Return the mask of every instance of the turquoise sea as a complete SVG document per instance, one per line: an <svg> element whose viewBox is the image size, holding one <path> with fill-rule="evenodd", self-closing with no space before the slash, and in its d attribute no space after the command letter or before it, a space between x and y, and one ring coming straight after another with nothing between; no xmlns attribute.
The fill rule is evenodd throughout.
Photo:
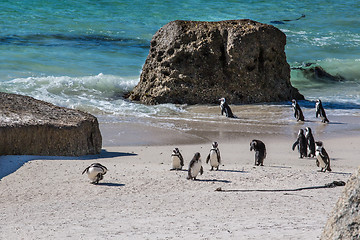
<svg viewBox="0 0 360 240"><path fill-rule="evenodd" d="M120 121L125 116L140 116L154 118L172 113L187 115L187 107L169 104L154 106L147 106L127 101L122 98L124 93L131 90L138 82L142 67L148 53L150 40L156 31L171 20L190 20L214 21L246 18L276 26L287 35L286 53L288 62L293 69L291 75L292 84L308 99L301 104L311 107L315 98L321 98L325 106L341 114L357 114L360 108L360 19L358 15L360 11L360 2L347 0L266 1L257 0L247 1L223 0L219 1L191 0L167 1L127 0L96 0L60 1L56 0L40 1L21 0L17 1L3 0L0 4L0 91L27 95L62 106L88 111L99 117L100 121ZM320 66L332 75L341 75L342 81L308 78L295 68L305 66L306 62Z"/></svg>

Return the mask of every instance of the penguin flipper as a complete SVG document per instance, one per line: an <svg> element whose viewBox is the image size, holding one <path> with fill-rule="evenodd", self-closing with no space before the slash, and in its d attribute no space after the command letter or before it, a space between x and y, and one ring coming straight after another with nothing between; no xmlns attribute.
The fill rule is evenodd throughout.
<svg viewBox="0 0 360 240"><path fill-rule="evenodd" d="M85 172L89 172L88 171L90 167L90 166L86 168L82 173L82 176Z"/></svg>
<svg viewBox="0 0 360 240"><path fill-rule="evenodd" d="M179 154L180 162L181 166L184 166L184 160L180 152Z"/></svg>
<svg viewBox="0 0 360 240"><path fill-rule="evenodd" d="M204 174L203 173L203 167L201 165L200 171L200 175Z"/></svg>
<svg viewBox="0 0 360 240"><path fill-rule="evenodd" d="M206 160L207 165L210 159L210 153L209 153L206 159Z"/></svg>
<svg viewBox="0 0 360 240"><path fill-rule="evenodd" d="M294 151L296 146L299 144L299 140L298 140L295 142L294 143L292 146L292 150Z"/></svg>
<svg viewBox="0 0 360 240"><path fill-rule="evenodd" d="M191 168L189 166L188 175L187 179L190 180L191 178Z"/></svg>

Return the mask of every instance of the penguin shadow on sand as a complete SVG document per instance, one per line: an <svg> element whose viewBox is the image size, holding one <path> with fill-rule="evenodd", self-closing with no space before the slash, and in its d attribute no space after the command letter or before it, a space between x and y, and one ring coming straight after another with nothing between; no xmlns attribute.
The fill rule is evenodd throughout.
<svg viewBox="0 0 360 240"><path fill-rule="evenodd" d="M227 180L213 179L196 179L192 181L207 182L211 182L226 183L231 183L231 181Z"/></svg>
<svg viewBox="0 0 360 240"><path fill-rule="evenodd" d="M101 182L96 185L101 186L116 187L122 187L126 185L124 184L119 183L107 182Z"/></svg>
<svg viewBox="0 0 360 240"><path fill-rule="evenodd" d="M224 172L239 173L250 173L248 171L242 170L228 169L221 169L217 170L220 172Z"/></svg>

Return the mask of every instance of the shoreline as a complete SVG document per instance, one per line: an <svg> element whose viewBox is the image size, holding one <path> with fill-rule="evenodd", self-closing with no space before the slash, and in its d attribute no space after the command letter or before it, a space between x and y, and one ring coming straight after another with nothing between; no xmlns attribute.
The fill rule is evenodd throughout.
<svg viewBox="0 0 360 240"><path fill-rule="evenodd" d="M229 143L244 138L252 139L264 136L279 138L295 139L300 128L311 127L314 137L323 139L348 136L360 136L360 115L347 116L329 115L330 123L321 123L321 120L314 117L309 117L303 122L298 122L294 119L288 118L293 116L292 109L280 107L273 112L269 112L267 108L257 104L257 106L251 106L244 114L242 111L249 106L234 106L234 113L241 117L237 119L230 119L220 115L218 112L218 106L197 107L191 110L189 115L193 115L198 111L209 111L209 116L193 117L165 118L161 117L155 118L138 118L135 122L132 118L121 118L119 122L100 122L99 125L103 138L103 147L124 146L153 146L177 144L197 144L215 141L221 141ZM311 112L307 108L304 112Z"/></svg>

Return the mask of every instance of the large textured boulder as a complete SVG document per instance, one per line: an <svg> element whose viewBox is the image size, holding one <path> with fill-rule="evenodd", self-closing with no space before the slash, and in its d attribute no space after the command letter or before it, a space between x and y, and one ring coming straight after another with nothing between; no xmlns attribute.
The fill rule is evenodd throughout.
<svg viewBox="0 0 360 240"><path fill-rule="evenodd" d="M284 101L294 99L303 99L302 95L290 84L290 68L287 62L284 50L286 42L286 35L273 26L245 19L214 22L184 21L177 20L169 23L162 27L152 38L150 50L142 71L139 83L129 95L129 99L148 104L168 103L193 104L199 104L216 103L220 97L225 97L232 103L246 103Z"/></svg>
<svg viewBox="0 0 360 240"><path fill-rule="evenodd" d="M327 222L321 237L322 240L335 240L356 239L360 239L360 167L357 172L351 176L347 183L345 188L335 207L335 208Z"/></svg>
<svg viewBox="0 0 360 240"><path fill-rule="evenodd" d="M94 116L80 111L59 107L30 97L5 93L0 93L0 155L52 155L75 156L101 153L102 139L97 120Z"/></svg>

